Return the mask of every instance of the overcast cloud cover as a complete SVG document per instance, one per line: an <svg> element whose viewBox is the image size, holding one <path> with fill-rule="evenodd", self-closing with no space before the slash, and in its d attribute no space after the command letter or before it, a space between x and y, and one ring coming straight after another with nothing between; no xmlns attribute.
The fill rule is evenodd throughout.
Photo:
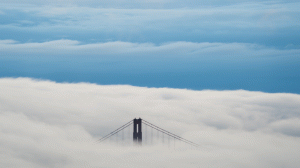
<svg viewBox="0 0 300 168"><path fill-rule="evenodd" d="M251 92L243 90L229 91L216 91L210 90L196 91L181 89L136 87L125 85L113 85L107 86L83 83L72 84L68 83L58 83L47 81L39 81L26 78L2 78L0 82L0 134L1 167L8 167L139 167L240 167L299 167L300 148L300 98L299 94L275 93ZM152 146L144 146L140 148L134 148L130 145L125 147L114 144L101 144L95 143L97 139L125 123L135 117L140 117L172 132L201 145L198 149L191 149L178 142L175 149L156 143Z"/></svg>

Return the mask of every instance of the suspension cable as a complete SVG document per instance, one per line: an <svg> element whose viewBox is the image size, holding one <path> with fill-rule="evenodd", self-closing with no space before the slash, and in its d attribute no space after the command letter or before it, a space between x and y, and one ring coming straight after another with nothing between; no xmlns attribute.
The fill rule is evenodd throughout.
<svg viewBox="0 0 300 168"><path fill-rule="evenodd" d="M147 124L147 123L144 122L144 124L158 131L163 133L164 134L168 135L178 140L186 143L196 147L199 147L199 145L192 142L186 140L182 138L179 138L179 136L175 137L177 136L173 136L173 135L168 133L168 132L161 130L159 130L159 129Z"/></svg>
<svg viewBox="0 0 300 168"><path fill-rule="evenodd" d="M165 134L174 138L174 146L175 144L175 139L176 139L183 142L191 145L197 147L201 146L193 142L183 138L166 130L159 127L145 120L143 120L142 124L146 124L145 125L150 127L158 131L157 133L161 132L163 137L163 134ZM121 131L128 127L132 124L133 124L133 120L132 120L118 128L105 136L98 140L98 142L102 142L116 134ZM144 128L146 128L145 133L147 134L147 127ZM151 137L152 135L152 129L151 131ZM145 140L147 141L146 138ZM146 136L147 139L147 135ZM152 142L152 139L151 140Z"/></svg>
<svg viewBox="0 0 300 168"><path fill-rule="evenodd" d="M105 137L107 137L114 133L120 129L121 129L126 126L126 128L129 123L133 122L133 120L132 120L127 123L123 125L117 129L110 133L98 140L98 141L102 141L102 140L107 138Z"/></svg>
<svg viewBox="0 0 300 168"><path fill-rule="evenodd" d="M177 135L163 129L145 120L142 120L145 122L155 127L157 127L157 128L162 130L168 133L174 135L172 136L176 136L176 137L189 142L190 143L194 144L195 145L199 146L199 145L193 142L183 138Z"/></svg>
<svg viewBox="0 0 300 168"><path fill-rule="evenodd" d="M158 131L158 132L162 132L162 133L170 136L173 137L173 138L186 143L196 147L199 147L199 145L190 143L190 142L183 140L185 139L180 139L172 135L157 129L158 128L153 127L149 125L148 126L150 127ZM148 125L145 123L144 123L144 124Z"/></svg>
<svg viewBox="0 0 300 168"><path fill-rule="evenodd" d="M129 124L116 132L115 132L111 134L108 134L110 135L105 138L101 138L103 139L97 141L102 142L114 135L119 132L130 126L131 126L132 123L129 123Z"/></svg>
<svg viewBox="0 0 300 168"><path fill-rule="evenodd" d="M152 126L145 123L144 124L146 125L158 131L158 132L162 132L162 134L165 134L174 138L178 140L182 141L186 143L191 144L190 142L186 141L183 139L181 139L170 134L164 131L158 129ZM192 144L192 145L197 146L196 144Z"/></svg>

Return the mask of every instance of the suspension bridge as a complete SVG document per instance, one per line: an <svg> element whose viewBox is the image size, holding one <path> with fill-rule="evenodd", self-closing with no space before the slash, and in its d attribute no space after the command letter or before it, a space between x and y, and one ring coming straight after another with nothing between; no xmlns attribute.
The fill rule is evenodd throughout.
<svg viewBox="0 0 300 168"><path fill-rule="evenodd" d="M102 143L106 141L123 143L127 142L127 144L148 145L154 144L154 142L160 142L164 144L168 143L164 141L166 140L168 141L169 147L172 140L175 149L175 145L176 141L181 142L192 147L199 147L199 145L191 141L181 137L166 130L149 122L145 120L140 118L138 119L135 118L105 136L98 140L98 142ZM156 131L156 135L154 135L155 133ZM146 130L151 129L148 131Z"/></svg>

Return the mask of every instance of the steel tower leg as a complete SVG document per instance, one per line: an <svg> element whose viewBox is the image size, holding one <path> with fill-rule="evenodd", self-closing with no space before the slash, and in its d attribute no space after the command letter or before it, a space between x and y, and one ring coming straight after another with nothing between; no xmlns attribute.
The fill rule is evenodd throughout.
<svg viewBox="0 0 300 168"><path fill-rule="evenodd" d="M138 142L140 145L142 142L142 119L140 118L138 119L134 119L133 122L133 140L134 142Z"/></svg>

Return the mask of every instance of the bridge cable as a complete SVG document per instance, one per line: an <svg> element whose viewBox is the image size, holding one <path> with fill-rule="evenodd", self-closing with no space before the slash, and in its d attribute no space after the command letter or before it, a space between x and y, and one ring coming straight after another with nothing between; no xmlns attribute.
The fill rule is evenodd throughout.
<svg viewBox="0 0 300 168"><path fill-rule="evenodd" d="M194 144L195 145L199 146L199 145L193 142L183 138L177 135L163 129L145 120L142 120L145 122L155 127L157 127L157 128L162 130L168 133L174 135L172 136L176 136L176 137L189 142L190 143Z"/></svg>
<svg viewBox="0 0 300 168"><path fill-rule="evenodd" d="M164 134L168 135L172 137L173 137L173 138L186 143L192 146L198 147L200 146L194 143L190 143L189 141L187 141L184 139L183 138L181 139L170 134L161 130L158 130L157 128L150 126L152 125L147 125L148 124L144 123L146 125L150 127L151 127L156 130L163 133Z"/></svg>
<svg viewBox="0 0 300 168"><path fill-rule="evenodd" d="M156 128L152 127L155 129L165 134L170 135L170 136L175 138L181 141L186 143L191 144L194 146L201 146L197 144L183 138L171 133L171 135L169 132L161 130L158 129L160 128ZM144 124L146 124L145 122ZM150 126L149 124L148 126Z"/></svg>
<svg viewBox="0 0 300 168"><path fill-rule="evenodd" d="M127 127L129 123L130 124L133 124L130 122L134 122L132 120L127 123L123 125L117 129L110 133L98 140L99 141L101 142L103 140L108 138L106 137L109 137L113 134L118 131L119 132L118 130L122 129L123 127Z"/></svg>
<svg viewBox="0 0 300 168"><path fill-rule="evenodd" d="M158 131L168 135L174 138L189 144L195 146L199 147L200 145L197 144L183 138L167 131L161 128L150 123L152 125L147 124L150 122L143 122L143 124L148 125L146 126L152 127L152 128L157 130Z"/></svg>
<svg viewBox="0 0 300 168"><path fill-rule="evenodd" d="M131 126L132 123L129 124L116 132L115 132L111 134L109 134L110 136L105 137L107 138L102 138L101 141L99 140L97 141L101 142L102 142L116 134L121 131L130 126Z"/></svg>

